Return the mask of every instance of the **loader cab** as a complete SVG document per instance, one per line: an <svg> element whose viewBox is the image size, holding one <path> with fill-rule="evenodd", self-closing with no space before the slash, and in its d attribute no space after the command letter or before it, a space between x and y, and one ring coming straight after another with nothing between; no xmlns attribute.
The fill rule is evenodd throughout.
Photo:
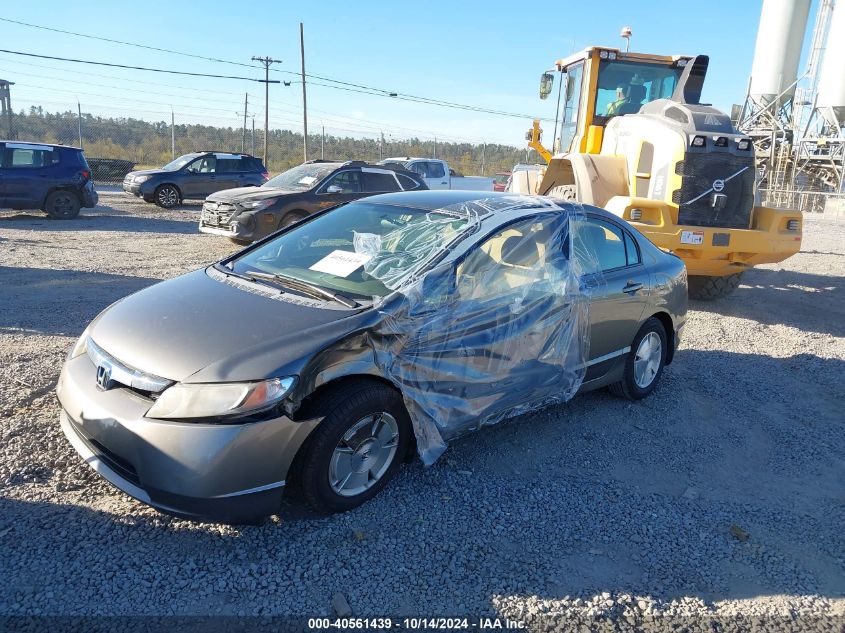
<svg viewBox="0 0 845 633"><path fill-rule="evenodd" d="M591 47L557 62L555 70L560 82L558 87L559 107L553 153L566 152L600 153L603 128L613 116L637 113L644 104L658 99L671 97L689 57L648 55L635 53L625 53L616 49ZM552 73L546 72L541 87L541 98L545 98L554 92L549 77Z"/></svg>

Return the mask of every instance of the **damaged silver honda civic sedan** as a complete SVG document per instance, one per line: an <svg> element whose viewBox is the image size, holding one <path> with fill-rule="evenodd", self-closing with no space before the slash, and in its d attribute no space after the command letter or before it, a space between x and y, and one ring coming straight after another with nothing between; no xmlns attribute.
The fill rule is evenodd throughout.
<svg viewBox="0 0 845 633"><path fill-rule="evenodd" d="M652 392L679 344L687 307L686 269L680 259L657 248L625 222L600 209L545 198L458 191L427 191L379 195L318 213L208 267L146 288L111 305L89 325L69 354L57 386L63 432L88 464L122 491L168 514L238 523L279 512L285 495L292 493L325 514L352 509L376 495L413 451L431 465L456 436L545 406L565 402L579 392L607 386L615 394L637 400Z"/></svg>

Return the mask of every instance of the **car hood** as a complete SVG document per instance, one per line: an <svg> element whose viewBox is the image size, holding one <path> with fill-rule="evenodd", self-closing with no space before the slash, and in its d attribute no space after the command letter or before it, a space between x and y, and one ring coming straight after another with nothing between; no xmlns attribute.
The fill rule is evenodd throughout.
<svg viewBox="0 0 845 633"><path fill-rule="evenodd" d="M214 193L207 197L207 201L224 202L239 202L271 199L301 193L297 191L274 188L262 187L238 187L224 190Z"/></svg>
<svg viewBox="0 0 845 633"><path fill-rule="evenodd" d="M141 170L129 172L127 175L128 176L152 175L157 175L171 173L175 173L170 171L161 169L150 169L148 170Z"/></svg>
<svg viewBox="0 0 845 633"><path fill-rule="evenodd" d="M89 333L93 340L109 354L130 367L174 381L203 382L256 380L277 375L278 371L307 358L355 326L353 322L361 312L294 304L239 287L247 283L207 268L148 287L110 306L92 323ZM263 287L274 295L275 289Z"/></svg>

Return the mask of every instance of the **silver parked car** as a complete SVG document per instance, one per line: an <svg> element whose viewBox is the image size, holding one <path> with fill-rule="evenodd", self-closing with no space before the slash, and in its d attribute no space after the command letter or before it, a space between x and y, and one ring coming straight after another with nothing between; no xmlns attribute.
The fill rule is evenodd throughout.
<svg viewBox="0 0 845 633"><path fill-rule="evenodd" d="M651 393L679 343L687 307L686 271L680 259L657 248L625 222L599 209L543 198L479 192L423 191L375 196L321 212L211 266L144 289L110 306L91 323L69 354L57 386L63 431L86 462L124 492L167 513L239 523L278 512L285 491L293 490L319 512L337 512L352 508L375 496L414 450L430 465L458 435L607 385L617 395L638 399Z"/></svg>

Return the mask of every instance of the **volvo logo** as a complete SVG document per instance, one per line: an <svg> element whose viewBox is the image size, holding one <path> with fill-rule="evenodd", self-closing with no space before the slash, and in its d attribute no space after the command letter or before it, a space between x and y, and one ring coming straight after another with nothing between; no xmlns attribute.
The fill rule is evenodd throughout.
<svg viewBox="0 0 845 633"><path fill-rule="evenodd" d="M111 367L104 364L98 366L97 369L96 381L99 388L103 390L107 390L111 388L112 384L111 377Z"/></svg>
<svg viewBox="0 0 845 633"><path fill-rule="evenodd" d="M725 181L721 179L718 179L713 182L712 187L715 192L719 192L723 191L725 185Z"/></svg>

